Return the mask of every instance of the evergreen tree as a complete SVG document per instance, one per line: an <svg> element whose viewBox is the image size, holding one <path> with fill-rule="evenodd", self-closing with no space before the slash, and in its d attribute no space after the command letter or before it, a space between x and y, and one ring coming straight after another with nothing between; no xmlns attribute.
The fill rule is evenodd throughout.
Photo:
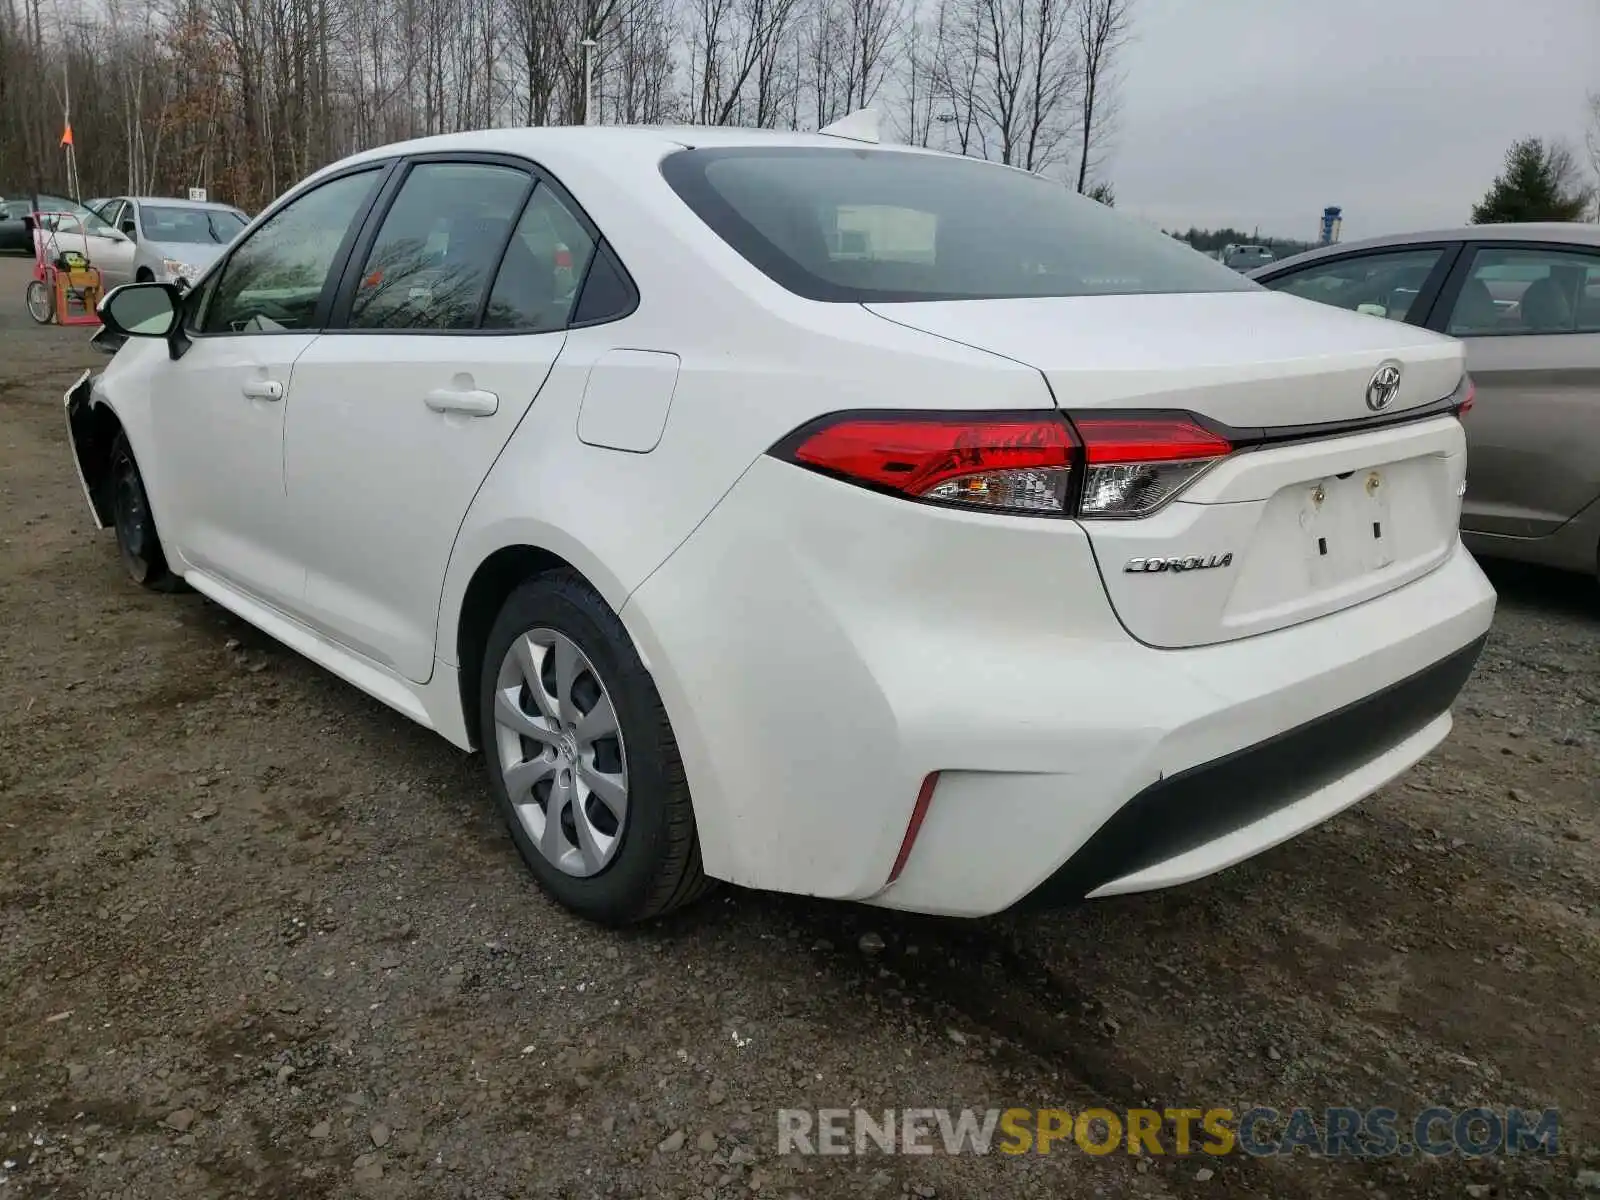
<svg viewBox="0 0 1600 1200"><path fill-rule="evenodd" d="M1085 192L1086 196L1109 207L1114 207L1115 203L1114 187L1108 182L1103 181L1095 184Z"/></svg>
<svg viewBox="0 0 1600 1200"><path fill-rule="evenodd" d="M1482 201L1473 208L1471 220L1474 224L1544 221L1580 221L1585 217L1591 192L1581 184L1577 165L1570 150L1558 144L1547 146L1540 138L1525 138L1514 143L1507 153L1503 172L1496 178Z"/></svg>

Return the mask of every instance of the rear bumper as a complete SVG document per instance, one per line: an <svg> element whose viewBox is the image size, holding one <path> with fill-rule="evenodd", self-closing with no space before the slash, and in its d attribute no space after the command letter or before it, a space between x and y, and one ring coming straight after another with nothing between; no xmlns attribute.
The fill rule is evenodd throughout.
<svg viewBox="0 0 1600 1200"><path fill-rule="evenodd" d="M1486 638L1480 637L1440 661L1383 690L1253 746L1160 780L1142 790L1121 807L1054 873L1022 902L1030 907L1066 903L1093 896L1170 885L1217 869L1232 847L1253 854L1338 811L1368 780L1361 778L1375 765L1387 762L1402 770L1445 735L1448 710L1473 670Z"/></svg>
<svg viewBox="0 0 1600 1200"><path fill-rule="evenodd" d="M1112 615L1085 533L1074 522L1001 518L905 503L762 458L677 552L631 596L621 613L662 695L686 764L707 872L741 884L953 915L994 914L1031 895L1095 842L1123 846L1120 865L1078 863L1042 898L1136 890L1195 878L1252 854L1359 800L1419 759L1449 731L1448 708L1493 617L1494 591L1460 545L1438 569L1379 598L1279 631L1193 649L1159 650L1134 641ZM937 771L940 780L901 876L887 884L924 778ZM1321 723L1324 743L1348 735L1357 712L1370 732L1359 745L1309 761L1310 729ZM1148 828L1187 806L1181 836ZM1160 797L1158 813L1117 814L1149 793Z"/></svg>

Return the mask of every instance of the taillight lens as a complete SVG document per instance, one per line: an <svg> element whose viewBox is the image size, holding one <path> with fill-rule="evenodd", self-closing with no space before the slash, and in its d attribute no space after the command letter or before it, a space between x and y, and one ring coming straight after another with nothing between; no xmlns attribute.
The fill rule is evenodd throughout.
<svg viewBox="0 0 1600 1200"><path fill-rule="evenodd" d="M1149 515L1170 501L1233 448L1229 441L1183 414L1122 415L1080 414L1072 418L1083 443L1086 463L1079 515L1086 518L1134 518Z"/></svg>
<svg viewBox="0 0 1600 1200"><path fill-rule="evenodd" d="M799 429L771 450L776 456L854 483L916 499L1009 513L1107 518L1140 518L1160 508L1233 448L1229 441L1183 413L1087 414L1069 417L1055 412L957 414L856 412L828 416Z"/></svg>
<svg viewBox="0 0 1600 1200"><path fill-rule="evenodd" d="M1066 513L1076 441L1067 423L1055 412L1014 414L994 413L839 414L804 427L773 450L780 457L861 484L915 498L989 510L1046 515Z"/></svg>
<svg viewBox="0 0 1600 1200"><path fill-rule="evenodd" d="M1455 411L1458 418L1467 414L1474 406L1476 387L1470 376L1463 376L1462 383L1458 386L1456 394L1459 398Z"/></svg>

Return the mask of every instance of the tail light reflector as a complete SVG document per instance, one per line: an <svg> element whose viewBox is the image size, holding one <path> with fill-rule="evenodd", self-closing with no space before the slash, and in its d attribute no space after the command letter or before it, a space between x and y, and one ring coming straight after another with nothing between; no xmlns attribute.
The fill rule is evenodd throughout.
<svg viewBox="0 0 1600 1200"><path fill-rule="evenodd" d="M1081 414L1072 418L1084 445L1085 477L1078 515L1087 518L1137 518L1160 509L1216 462L1234 450L1230 442L1182 413L1141 415Z"/></svg>
<svg viewBox="0 0 1600 1200"><path fill-rule="evenodd" d="M1079 447L1071 429L1058 413L868 413L844 413L807 425L773 449L778 456L859 484L919 499L998 511L1061 515L1066 512L1074 455Z"/></svg>
<svg viewBox="0 0 1600 1200"><path fill-rule="evenodd" d="M892 884L898 879L903 871L924 821L939 778L939 772L933 772L926 776L920 787L902 843L885 886Z"/></svg>

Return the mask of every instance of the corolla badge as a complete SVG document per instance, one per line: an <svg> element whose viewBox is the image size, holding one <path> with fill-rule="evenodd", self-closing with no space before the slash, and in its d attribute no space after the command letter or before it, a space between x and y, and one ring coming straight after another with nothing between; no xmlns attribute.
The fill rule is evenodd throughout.
<svg viewBox="0 0 1600 1200"><path fill-rule="evenodd" d="M1377 412L1386 409L1398 395L1402 374L1402 364L1391 360L1380 365L1371 378L1366 390L1365 402L1370 411Z"/></svg>
<svg viewBox="0 0 1600 1200"><path fill-rule="evenodd" d="M1130 559L1123 568L1125 573L1154 573L1212 569L1230 566L1233 560L1232 552L1205 556L1147 557Z"/></svg>

